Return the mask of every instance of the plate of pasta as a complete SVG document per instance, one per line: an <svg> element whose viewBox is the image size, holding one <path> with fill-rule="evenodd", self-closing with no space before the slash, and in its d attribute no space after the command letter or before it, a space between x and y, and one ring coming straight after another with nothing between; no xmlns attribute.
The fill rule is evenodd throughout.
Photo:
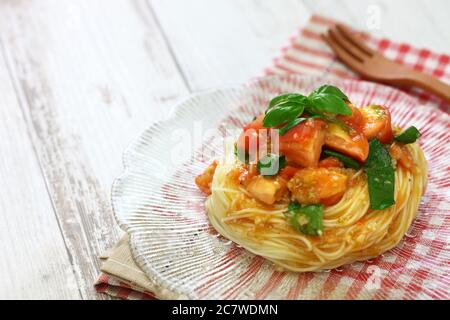
<svg viewBox="0 0 450 320"><path fill-rule="evenodd" d="M130 245L136 262L156 286L155 293L158 298L226 299L449 299L448 242L450 234L449 173L448 148L450 120L448 115L432 106L423 105L416 99L394 88L363 81L293 75L284 75L256 79L244 84L195 94L179 104L170 118L153 125L129 146L124 155L124 172L113 184L112 201L117 221L130 236Z"/></svg>

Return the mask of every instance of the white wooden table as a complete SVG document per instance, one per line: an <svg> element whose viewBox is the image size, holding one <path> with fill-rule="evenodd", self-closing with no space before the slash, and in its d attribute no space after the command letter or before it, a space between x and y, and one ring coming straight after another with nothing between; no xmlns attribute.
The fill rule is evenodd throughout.
<svg viewBox="0 0 450 320"><path fill-rule="evenodd" d="M98 255L114 244L121 234L114 222L109 202L111 182L122 170L121 156L125 145L154 121L165 118L176 101L194 91L225 84L242 82L259 74L295 30L306 22L311 13L315 12L345 21L359 28L371 28L373 33L443 52L450 52L450 2L446 0L418 1L374 0L370 1L258 0L33 0L0 0L0 298L24 298L103 299L107 297L95 293L92 286L99 272Z"/></svg>

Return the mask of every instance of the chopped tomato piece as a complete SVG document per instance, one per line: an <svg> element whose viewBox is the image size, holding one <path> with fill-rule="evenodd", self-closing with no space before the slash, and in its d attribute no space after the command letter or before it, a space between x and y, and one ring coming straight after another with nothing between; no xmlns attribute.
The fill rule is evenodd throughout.
<svg viewBox="0 0 450 320"><path fill-rule="evenodd" d="M253 164L246 165L242 164L239 166L233 168L227 173L227 177L232 183L239 184L245 186L246 186L253 177L259 175L256 164L252 163Z"/></svg>
<svg viewBox="0 0 450 320"><path fill-rule="evenodd" d="M203 173L199 175L195 178L195 182L199 189L206 194L210 195L211 193L211 185L216 168L218 164L217 160L214 161L214 162L207 167Z"/></svg>
<svg viewBox="0 0 450 320"><path fill-rule="evenodd" d="M398 164L407 170L412 170L414 167L414 161L410 153L405 146L397 144L398 143L393 143L390 148L389 152L390 152L391 157L397 160Z"/></svg>
<svg viewBox="0 0 450 320"><path fill-rule="evenodd" d="M339 115L336 117L341 120L347 125L359 133L362 133L363 131L364 124L364 120L362 115L359 109L355 106L351 104L348 104L353 114L349 116Z"/></svg>
<svg viewBox="0 0 450 320"><path fill-rule="evenodd" d="M255 198L266 204L270 205L274 203L278 200L287 192L286 183L283 179L275 179L265 178L262 176L257 176L252 178L246 187L247 191Z"/></svg>
<svg viewBox="0 0 450 320"><path fill-rule="evenodd" d="M239 178L241 185L242 183L245 187L252 179L252 178L259 175L256 164L251 164L245 167L247 167L247 168L243 170Z"/></svg>
<svg viewBox="0 0 450 320"><path fill-rule="evenodd" d="M270 130L263 127L263 120L265 115L263 113L254 120L245 126L244 125L243 131L239 137L237 143L237 147L239 150L249 154L253 160L259 151L260 146L267 146L268 141L269 141L268 137ZM262 150L263 153L267 150Z"/></svg>
<svg viewBox="0 0 450 320"><path fill-rule="evenodd" d="M292 128L282 136L280 136L280 152L297 165L304 167L316 167L319 160L322 147L324 143L325 137L324 129L326 124L323 120L317 119L310 119Z"/></svg>
<svg viewBox="0 0 450 320"><path fill-rule="evenodd" d="M267 142L267 130L262 131L251 129L249 129L243 132L242 132L238 139L237 143L237 147L240 151L244 152L253 156L258 152L260 144L263 145Z"/></svg>
<svg viewBox="0 0 450 320"><path fill-rule="evenodd" d="M339 202L342 198L345 192L344 190L344 192L336 194L336 195L327 198L321 199L320 203L321 202L323 205L327 206L331 206Z"/></svg>
<svg viewBox="0 0 450 320"><path fill-rule="evenodd" d="M378 105L369 105L371 106L366 106L360 109L364 121L363 132L367 139L377 138L381 142L386 144L391 142L393 138L393 133L391 123L391 116L389 111L386 107Z"/></svg>
<svg viewBox="0 0 450 320"><path fill-rule="evenodd" d="M325 145L330 148L336 151L340 152L349 156L361 162L365 161L368 155L369 150L369 146L368 142L366 138L363 134L358 132L354 130L347 130L338 124L333 123L329 123L327 127L325 139Z"/></svg>
<svg viewBox="0 0 450 320"><path fill-rule="evenodd" d="M291 179L299 169L299 168L291 166L286 166L286 167L282 169L278 175L287 181Z"/></svg>
<svg viewBox="0 0 450 320"><path fill-rule="evenodd" d="M318 167L329 168L342 168L344 167L342 162L337 159L338 158L332 157L331 156L319 161Z"/></svg>
<svg viewBox="0 0 450 320"><path fill-rule="evenodd" d="M243 128L244 132L250 129L251 129L257 130L265 128L263 126L263 120L265 116L265 114L263 113L255 118L253 121L248 124Z"/></svg>
<svg viewBox="0 0 450 320"><path fill-rule="evenodd" d="M291 192L293 197L301 204L315 204L324 202L331 203L329 198L334 197L342 196L345 192L347 188L348 176L338 170L340 169L312 168L305 168L298 171L292 179L288 183L288 187Z"/></svg>
<svg viewBox="0 0 450 320"><path fill-rule="evenodd" d="M227 173L226 178L232 183L237 185L240 184L240 179L244 172L244 170L243 166L238 166L240 167L235 167L233 168Z"/></svg>

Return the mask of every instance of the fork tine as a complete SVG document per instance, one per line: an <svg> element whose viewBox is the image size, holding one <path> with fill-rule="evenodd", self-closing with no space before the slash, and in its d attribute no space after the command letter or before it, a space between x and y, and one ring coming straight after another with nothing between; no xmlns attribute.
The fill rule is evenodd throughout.
<svg viewBox="0 0 450 320"><path fill-rule="evenodd" d="M377 52L366 45L361 40L356 38L347 27L342 24L336 24L336 27L343 36L350 42L355 46L359 48L360 50L364 52L370 56L372 56Z"/></svg>
<svg viewBox="0 0 450 320"><path fill-rule="evenodd" d="M356 47L344 37L334 28L328 30L328 35L345 50L355 58L361 62L365 62L364 61L367 56L365 52L360 50Z"/></svg>
<svg viewBox="0 0 450 320"><path fill-rule="evenodd" d="M345 50L329 36L325 34L321 34L322 39L327 43L341 60L352 68L358 71L363 69L362 68L362 63L358 60L357 60Z"/></svg>

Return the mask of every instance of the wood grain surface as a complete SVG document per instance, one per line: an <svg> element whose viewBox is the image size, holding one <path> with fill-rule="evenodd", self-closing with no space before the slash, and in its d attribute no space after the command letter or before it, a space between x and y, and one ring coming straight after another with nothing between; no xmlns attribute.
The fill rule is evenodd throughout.
<svg viewBox="0 0 450 320"><path fill-rule="evenodd" d="M239 83L259 75L295 31L304 24L312 13L327 15L376 34L442 52L450 52L450 22L446 15L450 10L450 2L443 0L422 1L354 0L333 1L287 0L78 0L0 0L0 229L1 256L0 263L0 298L16 298L109 299L103 295L96 294L92 285L99 272L98 256L117 241L121 233L114 221L109 201L111 182L122 171L121 152L131 140L155 121L167 117L174 103L191 92L232 83ZM372 21L374 11L378 19Z"/></svg>

